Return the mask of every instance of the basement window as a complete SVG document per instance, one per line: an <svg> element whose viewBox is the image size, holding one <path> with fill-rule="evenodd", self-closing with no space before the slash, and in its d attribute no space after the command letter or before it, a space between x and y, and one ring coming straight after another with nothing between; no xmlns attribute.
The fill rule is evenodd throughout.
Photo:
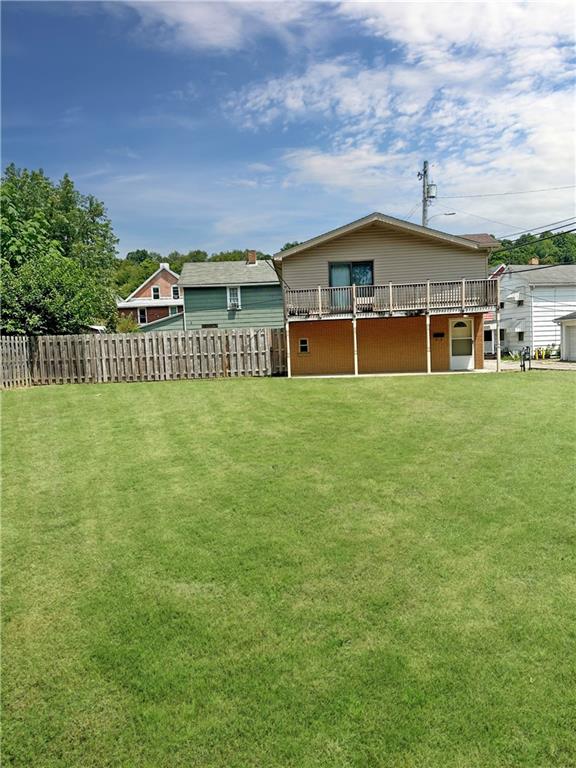
<svg viewBox="0 0 576 768"><path fill-rule="evenodd" d="M524 333L525 332L522 331L518 332L518 341L524 341Z"/></svg>
<svg viewBox="0 0 576 768"><path fill-rule="evenodd" d="M517 301L517 306L519 307L524 305L524 301L525 300L521 299Z"/></svg>
<svg viewBox="0 0 576 768"><path fill-rule="evenodd" d="M299 353L308 353L309 351L309 342L307 338L300 338L299 341Z"/></svg>

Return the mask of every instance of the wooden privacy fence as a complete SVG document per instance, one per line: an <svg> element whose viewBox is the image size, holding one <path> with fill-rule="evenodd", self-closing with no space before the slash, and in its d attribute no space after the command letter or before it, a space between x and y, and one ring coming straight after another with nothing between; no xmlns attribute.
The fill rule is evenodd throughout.
<svg viewBox="0 0 576 768"><path fill-rule="evenodd" d="M197 331L153 332L126 334L94 334L59 336L19 337L10 336L0 337L0 346L3 389L19 386L53 384L148 381L226 377L280 375L286 373L286 346L284 329L209 329Z"/></svg>

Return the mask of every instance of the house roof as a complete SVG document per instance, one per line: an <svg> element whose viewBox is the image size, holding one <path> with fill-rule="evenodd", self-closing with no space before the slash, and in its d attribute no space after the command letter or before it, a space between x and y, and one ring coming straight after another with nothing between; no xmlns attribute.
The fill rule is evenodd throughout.
<svg viewBox="0 0 576 768"><path fill-rule="evenodd" d="M177 273L170 269L168 263L160 263L159 267L136 288L126 299L120 301L128 301L132 298L145 286L154 278L162 272L165 271L175 277L179 277Z"/></svg>
<svg viewBox="0 0 576 768"><path fill-rule="evenodd" d="M271 261L261 260L254 264L248 264L244 261L214 262L185 262L178 284L183 287L201 287L270 284L279 284L279 279Z"/></svg>
<svg viewBox="0 0 576 768"><path fill-rule="evenodd" d="M576 311L567 314L559 317L554 320L555 323L561 323L562 321L575 320L576 320Z"/></svg>
<svg viewBox="0 0 576 768"><path fill-rule="evenodd" d="M476 233L474 234L464 234L459 236L461 237L473 241L479 244L487 246L492 248L496 248L500 247L500 242L491 235L486 233Z"/></svg>
<svg viewBox="0 0 576 768"><path fill-rule="evenodd" d="M488 235L482 235L483 238L490 238L490 243L485 241L481 243L473 239L481 236L479 235L459 236L450 234L437 230L425 227L376 212L345 225L312 238L298 245L275 254L274 259L279 261L318 245L378 222L393 229L467 248L473 251L484 251L495 247L500 244Z"/></svg>
<svg viewBox="0 0 576 768"><path fill-rule="evenodd" d="M544 265L532 266L528 264L523 264L519 265L508 265L505 274L522 274L524 279L531 285L561 286L562 285L576 285L576 264L548 265Z"/></svg>

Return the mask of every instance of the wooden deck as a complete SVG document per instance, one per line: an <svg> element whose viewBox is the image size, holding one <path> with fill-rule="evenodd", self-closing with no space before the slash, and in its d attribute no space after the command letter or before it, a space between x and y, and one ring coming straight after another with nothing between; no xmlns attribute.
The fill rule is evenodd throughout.
<svg viewBox="0 0 576 768"><path fill-rule="evenodd" d="M286 316L288 320L335 319L363 317L396 316L410 314L445 314L465 312L482 312L495 308L497 301L497 281L488 279L436 282L410 283L380 285L301 289L285 289Z"/></svg>

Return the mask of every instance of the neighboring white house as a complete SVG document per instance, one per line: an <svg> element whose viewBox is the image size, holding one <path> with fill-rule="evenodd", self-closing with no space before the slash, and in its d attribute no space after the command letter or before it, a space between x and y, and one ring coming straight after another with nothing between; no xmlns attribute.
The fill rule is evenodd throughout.
<svg viewBox="0 0 576 768"><path fill-rule="evenodd" d="M554 321L561 327L561 356L563 360L572 361L576 361L576 311L558 318Z"/></svg>
<svg viewBox="0 0 576 768"><path fill-rule="evenodd" d="M576 265L545 265L526 264L522 265L510 265L500 274L501 322L501 346L503 351L518 352L525 346L529 346L532 352L537 349L549 347L559 347L561 343L561 327L555 321L560 317L576 310ZM494 342L495 322L491 317L485 326L486 349Z"/></svg>

